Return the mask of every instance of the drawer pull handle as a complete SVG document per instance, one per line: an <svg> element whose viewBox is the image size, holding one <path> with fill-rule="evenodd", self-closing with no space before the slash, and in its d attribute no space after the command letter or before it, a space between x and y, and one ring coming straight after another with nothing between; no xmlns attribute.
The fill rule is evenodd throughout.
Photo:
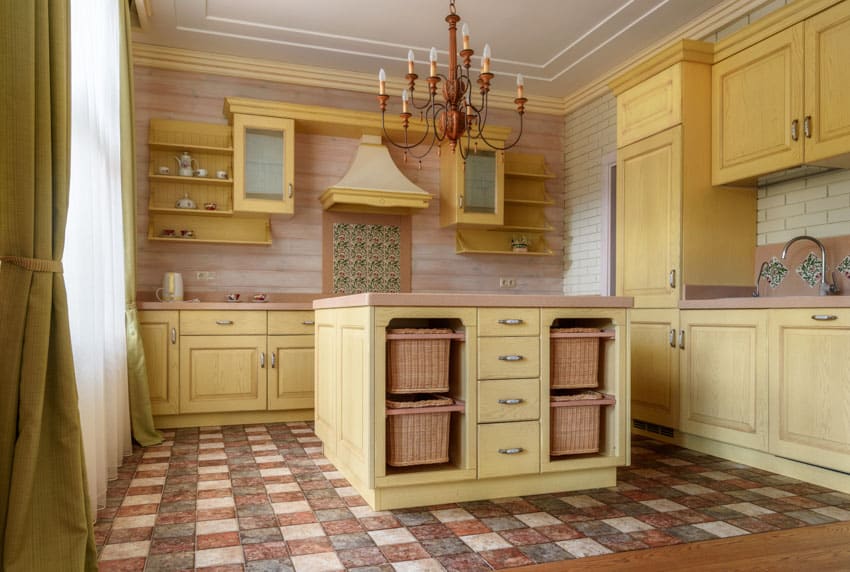
<svg viewBox="0 0 850 572"><path fill-rule="evenodd" d="M810 317L814 320L821 321L828 321L837 320L838 316L836 315L813 315Z"/></svg>
<svg viewBox="0 0 850 572"><path fill-rule="evenodd" d="M500 361L504 361L513 362L520 361L524 359L524 357L520 355L502 355L497 357Z"/></svg>
<svg viewBox="0 0 850 572"><path fill-rule="evenodd" d="M523 323L523 319L500 319L496 322L499 324L508 325L519 325Z"/></svg>
<svg viewBox="0 0 850 572"><path fill-rule="evenodd" d="M514 447L516 448L502 448L498 449L499 454L509 455L513 455L521 453L525 450L524 449L519 447Z"/></svg>
<svg viewBox="0 0 850 572"><path fill-rule="evenodd" d="M507 399L498 399L498 403L500 404L509 405L516 405L521 403L525 400L518 398L509 398Z"/></svg>
<svg viewBox="0 0 850 572"><path fill-rule="evenodd" d="M315 321L313 320L306 320L302 321L303 326L304 325L311 326L315 324Z"/></svg>
<svg viewBox="0 0 850 572"><path fill-rule="evenodd" d="M172 327L171 330L171 342L172 344L176 344L177 338L176 328Z"/></svg>
<svg viewBox="0 0 850 572"><path fill-rule="evenodd" d="M231 320L216 320L216 324L219 325L224 326L229 325L233 325L234 322Z"/></svg>

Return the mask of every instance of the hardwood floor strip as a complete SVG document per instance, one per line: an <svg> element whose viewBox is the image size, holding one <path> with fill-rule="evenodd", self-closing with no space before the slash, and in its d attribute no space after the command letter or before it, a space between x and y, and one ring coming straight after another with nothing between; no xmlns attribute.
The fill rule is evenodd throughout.
<svg viewBox="0 0 850 572"><path fill-rule="evenodd" d="M648 572L683 570L709 572L801 571L805 570L830 571L850 571L850 523L843 522L701 542L626 552L595 557L536 565L514 569L523 572L587 571Z"/></svg>

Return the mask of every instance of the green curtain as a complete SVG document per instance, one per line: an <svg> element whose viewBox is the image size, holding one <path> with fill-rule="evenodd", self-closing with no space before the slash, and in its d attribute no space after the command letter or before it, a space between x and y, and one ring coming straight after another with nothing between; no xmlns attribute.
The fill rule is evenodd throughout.
<svg viewBox="0 0 850 572"><path fill-rule="evenodd" d="M125 1L121 19L120 63L121 67L121 146L123 223L126 309L125 313L129 394L132 434L135 440L144 447L159 444L163 441L162 437L155 429L151 410L147 372L142 342L140 335L136 302L136 283L135 278L136 226L135 160L131 39L129 4Z"/></svg>
<svg viewBox="0 0 850 572"><path fill-rule="evenodd" d="M61 268L69 190L70 123L69 68L69 0L0 0L0 219L0 431L0 569L7 571L75 571L97 569L96 554L88 496L64 282Z"/></svg>

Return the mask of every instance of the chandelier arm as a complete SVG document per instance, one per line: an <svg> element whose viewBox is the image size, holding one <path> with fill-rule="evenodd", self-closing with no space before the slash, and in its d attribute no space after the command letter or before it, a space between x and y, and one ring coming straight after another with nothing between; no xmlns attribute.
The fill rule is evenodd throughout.
<svg viewBox="0 0 850 572"><path fill-rule="evenodd" d="M405 130L405 143L399 143L394 140L385 126L385 116L382 112L382 125L381 125L384 138L393 146L400 149L407 150L411 149L423 143L431 132L429 125L430 125L430 121L426 119L426 129L425 129L422 137L415 143L411 144L407 142L407 130Z"/></svg>
<svg viewBox="0 0 850 572"><path fill-rule="evenodd" d="M517 144L523 133L523 129L524 123L523 118L523 114L519 114L520 120L519 129L517 135L514 140L510 144L506 144L500 147L491 143L484 135L482 130L479 134L479 137L483 142L494 150L503 151L509 150Z"/></svg>

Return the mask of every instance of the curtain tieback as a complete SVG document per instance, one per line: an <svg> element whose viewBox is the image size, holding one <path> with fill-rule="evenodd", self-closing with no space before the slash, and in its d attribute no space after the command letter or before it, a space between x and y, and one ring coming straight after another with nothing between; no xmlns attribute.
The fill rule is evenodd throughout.
<svg viewBox="0 0 850 572"><path fill-rule="evenodd" d="M14 256L0 256L0 261L4 263L9 263L34 272L39 272L62 273L63 269L62 262L53 260L30 258Z"/></svg>

